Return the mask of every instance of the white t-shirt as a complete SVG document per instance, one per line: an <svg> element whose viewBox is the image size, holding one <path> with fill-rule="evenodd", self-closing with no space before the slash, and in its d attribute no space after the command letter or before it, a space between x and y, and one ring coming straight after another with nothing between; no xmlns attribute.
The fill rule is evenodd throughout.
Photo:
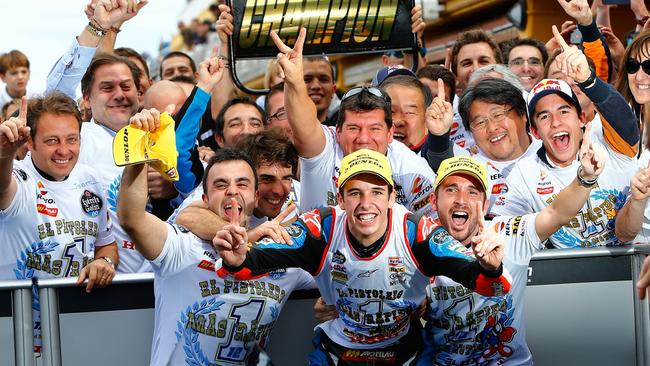
<svg viewBox="0 0 650 366"><path fill-rule="evenodd" d="M645 211L641 229L639 233L636 237L633 242L636 243L646 244L650 244L650 203L646 203ZM648 169L648 164L650 160L650 152L648 149L644 149L638 161L638 165L637 170L644 169Z"/></svg>
<svg viewBox="0 0 650 366"><path fill-rule="evenodd" d="M117 202L123 167L116 166L113 159L112 148L115 132L92 121L81 124L81 147L78 161L93 167L95 175L100 182L106 195L109 215L113 223L113 231L116 239L120 261L117 271L121 273L151 272L151 268L148 261L137 251L133 242L119 223L117 216Z"/></svg>
<svg viewBox="0 0 650 366"><path fill-rule="evenodd" d="M589 200L574 219L569 224L564 226L549 238L554 247L561 248L586 247L620 245L620 241L615 237L614 228L616 216L626 201L629 194L630 179L636 170L637 160L615 152L596 134L591 134L594 141L598 140L605 147L608 157L603 173L598 177L598 186L592 189ZM521 159L512 170L506 181L508 192L498 197L492 211L498 215L512 216L538 212L549 205L561 190L571 183L576 177L580 163L576 159L570 166L563 168L551 166L536 154L534 156Z"/></svg>
<svg viewBox="0 0 650 366"><path fill-rule="evenodd" d="M155 324L151 355L151 365L207 365L242 364L255 346L263 347L268 344L270 333L283 307L293 290L315 288L315 282L307 272L299 269L278 270L255 280L239 281L221 271L221 261L209 242L202 241L182 227L167 224L167 239L160 255L151 262L154 269L155 313Z"/></svg>
<svg viewBox="0 0 650 366"><path fill-rule="evenodd" d="M453 142L458 146L463 149L468 149L475 144L474 140L471 134L465 128L463 124L462 119L459 113L459 104L460 96L456 96L452 104L453 112L454 114L453 119L453 123L449 131L450 139Z"/></svg>
<svg viewBox="0 0 650 366"><path fill-rule="evenodd" d="M507 217L497 217L487 224L497 230L506 240L506 252L504 260L504 273L509 273L513 279L510 292L504 296L487 297L478 294L445 276L432 277L431 283L427 288L427 297L429 301L424 338L425 347L417 365L532 365L532 357L526 342L525 329L524 294L527 282L527 271L530 259L535 252L543 249L543 245L536 232L535 227L536 213L523 216ZM473 250L468 248L466 254L473 255Z"/></svg>
<svg viewBox="0 0 650 366"><path fill-rule="evenodd" d="M306 212L320 207L337 205L336 196L340 164L343 157L343 152L336 139L336 131L334 127L322 126L326 138L325 147L319 155L308 159L300 158L302 164L300 181L303 187L301 191L300 212ZM424 158L416 154L399 141L394 141L389 144L387 154L393 175L397 196L397 203L401 204L417 215L432 213L429 203L429 196L432 191L435 175Z"/></svg>
<svg viewBox="0 0 650 366"><path fill-rule="evenodd" d="M3 249L0 258L0 280L40 278L77 277L84 266L94 258L95 247L111 244L115 241L107 211L107 204L104 192L90 167L77 163L67 179L63 181L49 181L39 174L28 155L23 161L14 161L13 176L17 183L17 191L10 205L5 209L0 211L0 241ZM40 306L38 292L34 291L33 296L35 347L40 348Z"/></svg>

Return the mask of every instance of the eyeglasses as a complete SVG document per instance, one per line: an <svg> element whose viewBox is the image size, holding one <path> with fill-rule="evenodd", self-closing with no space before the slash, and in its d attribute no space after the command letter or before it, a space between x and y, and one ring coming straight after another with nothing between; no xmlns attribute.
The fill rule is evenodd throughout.
<svg viewBox="0 0 650 366"><path fill-rule="evenodd" d="M282 108L274 114L268 117L267 119L270 124L273 120L278 120L278 121L287 119L287 113L285 109L283 108Z"/></svg>
<svg viewBox="0 0 650 366"><path fill-rule="evenodd" d="M529 66L541 66L542 62L539 58L533 57L531 57L527 59L520 58L516 58L509 62L509 66L522 66L527 62Z"/></svg>
<svg viewBox="0 0 650 366"><path fill-rule="evenodd" d="M634 74L638 72L641 67L645 73L649 75L650 75L650 59L645 60L642 62L640 62L633 58L629 58L626 63L625 68L626 66L626 72L629 74Z"/></svg>
<svg viewBox="0 0 650 366"><path fill-rule="evenodd" d="M509 107L504 106L503 109L499 109L489 112L488 117L482 116L475 119L470 122L470 129L473 131L478 131L483 130L487 127L488 121L492 121L496 123L499 123L504 121L508 113L514 109L514 107L507 108Z"/></svg>
<svg viewBox="0 0 650 366"><path fill-rule="evenodd" d="M356 87L351 89L346 93L345 93L341 100L341 102L349 98L361 93L361 92L366 91L371 94L375 96L383 99L386 100L386 98L383 92L379 89L375 87Z"/></svg>

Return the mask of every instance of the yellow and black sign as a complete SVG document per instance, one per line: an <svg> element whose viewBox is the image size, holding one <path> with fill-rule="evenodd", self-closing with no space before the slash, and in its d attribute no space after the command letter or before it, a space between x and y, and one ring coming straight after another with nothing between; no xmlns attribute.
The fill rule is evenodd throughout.
<svg viewBox="0 0 650 366"><path fill-rule="evenodd" d="M235 31L232 39L234 55L236 59L275 57L278 51L269 35L273 29L287 45L292 46L295 42L301 27L307 28L307 34L302 54L331 54L372 52L393 49L408 49L414 46L414 37L411 31L410 12L413 6L412 0L239 0L230 2L233 11Z"/></svg>

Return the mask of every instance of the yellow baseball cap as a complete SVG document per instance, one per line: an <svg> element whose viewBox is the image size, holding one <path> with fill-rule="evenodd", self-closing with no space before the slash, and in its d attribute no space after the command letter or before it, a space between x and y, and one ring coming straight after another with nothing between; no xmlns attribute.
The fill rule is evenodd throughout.
<svg viewBox="0 0 650 366"><path fill-rule="evenodd" d="M478 179L482 186L484 192L487 192L488 180L486 167L473 158L466 156L458 156L450 158L444 160L439 167L437 176L434 185L434 192L443 181L443 180L452 175L459 174L467 174Z"/></svg>
<svg viewBox="0 0 650 366"><path fill-rule="evenodd" d="M347 181L356 175L364 173L373 174L379 177L391 186L394 187L394 183L392 177L392 173L389 162L386 156L378 152L367 149L361 149L350 154L344 157L341 162L338 184L339 189L344 186Z"/></svg>
<svg viewBox="0 0 650 366"><path fill-rule="evenodd" d="M113 155L116 166L123 166L141 163L149 163L154 169L173 181L179 180L177 169L177 159L178 153L176 149L175 136L175 122L168 112L160 114L160 125L154 132L147 132L129 125L118 131L113 142Z"/></svg>

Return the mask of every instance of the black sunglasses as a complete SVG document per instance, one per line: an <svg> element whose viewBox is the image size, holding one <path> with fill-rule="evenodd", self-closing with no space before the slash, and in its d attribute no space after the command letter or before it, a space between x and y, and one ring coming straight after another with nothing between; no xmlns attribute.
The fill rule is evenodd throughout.
<svg viewBox="0 0 650 366"><path fill-rule="evenodd" d="M364 90L371 94L375 96L383 99L386 100L385 96L381 90L375 87L368 87L362 86L364 87L356 87L351 89L346 93L345 93L341 99L341 101L343 101L364 91Z"/></svg>
<svg viewBox="0 0 650 366"><path fill-rule="evenodd" d="M629 74L634 74L638 72L641 67L645 73L649 75L650 75L650 59L645 60L642 62L640 62L633 58L629 58L626 63L626 72Z"/></svg>

